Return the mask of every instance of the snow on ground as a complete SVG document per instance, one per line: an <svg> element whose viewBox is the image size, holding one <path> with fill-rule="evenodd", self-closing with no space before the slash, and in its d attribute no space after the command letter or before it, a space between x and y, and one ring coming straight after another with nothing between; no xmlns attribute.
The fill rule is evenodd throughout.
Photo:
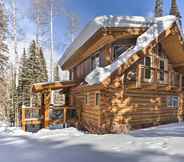
<svg viewBox="0 0 184 162"><path fill-rule="evenodd" d="M25 133L18 128L12 128L8 127L8 125L0 123L0 162L70 162L155 162L159 161L164 162L184 162L184 123L177 123L133 131L126 135L122 134L113 134L101 135L85 134L81 132L74 128L69 128L56 130L52 130L44 129L35 134L29 133Z"/></svg>

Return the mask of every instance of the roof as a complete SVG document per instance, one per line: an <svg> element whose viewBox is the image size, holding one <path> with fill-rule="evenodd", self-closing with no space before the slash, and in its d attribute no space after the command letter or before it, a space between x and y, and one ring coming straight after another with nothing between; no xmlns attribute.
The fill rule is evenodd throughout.
<svg viewBox="0 0 184 162"><path fill-rule="evenodd" d="M98 84L102 82L110 76L115 71L121 66L124 64L128 63L128 59L129 59L135 54L141 51L145 48L153 41L159 37L159 35L165 31L170 27L176 22L177 25L182 36L183 36L180 26L176 17L174 16L164 16L166 17L154 18L154 20L148 29L141 35L137 38L137 41L135 46L130 48L120 55L118 59L116 61L109 65L105 67L99 67L94 70L89 74L86 76L85 80L88 84L89 85L93 85Z"/></svg>
<svg viewBox="0 0 184 162"><path fill-rule="evenodd" d="M153 41L158 38L160 34L167 30L169 28L175 23L177 24L179 30L182 37L183 37L184 39L182 30L180 27L178 20L175 16L169 15L168 16L153 18L155 17L150 17L128 16L105 16L97 17L87 25L84 29L74 41L68 48L58 63L62 66L71 56L75 54L76 51L84 45L96 32L102 28L111 27L146 27L146 31L141 35L137 38L136 45L130 48L120 55L117 61L113 62L112 64L105 67L99 67L95 69L89 74L86 76L85 80L88 84L89 85L93 85L98 84L105 80L107 78L123 64L127 63L128 59L130 59L134 54L139 52L148 46Z"/></svg>
<svg viewBox="0 0 184 162"><path fill-rule="evenodd" d="M81 47L98 31L102 28L113 27L148 27L156 21L156 20L157 19L148 17L132 16L99 16L101 17L96 17L95 19L88 23L88 24L82 31L79 35L73 42L66 50L63 55L60 59L59 62L60 66L61 66L73 55L74 55L77 50Z"/></svg>
<svg viewBox="0 0 184 162"><path fill-rule="evenodd" d="M32 85L32 92L34 93L43 92L47 90L55 90L67 88L72 87L77 85L77 82L76 81L72 81L68 80L70 81L66 81L58 82L60 81L56 82L49 82L37 83Z"/></svg>

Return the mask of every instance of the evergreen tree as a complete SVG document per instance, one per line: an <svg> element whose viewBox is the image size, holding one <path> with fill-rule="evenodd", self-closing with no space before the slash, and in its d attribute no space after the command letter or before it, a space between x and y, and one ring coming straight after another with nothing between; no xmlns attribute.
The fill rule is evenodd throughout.
<svg viewBox="0 0 184 162"><path fill-rule="evenodd" d="M177 1L176 0L172 0L171 4L170 15L174 15L175 16L180 20L181 20L181 15L179 9L177 5Z"/></svg>
<svg viewBox="0 0 184 162"><path fill-rule="evenodd" d="M26 50L24 49L22 57L20 63L19 71L18 82L17 92L18 102L18 107L20 107L26 103L29 103L29 99L27 102L26 99L27 98L29 98L29 96L26 97L28 90L25 89L27 89L26 86L27 85L29 84L29 79L28 81L26 74L27 76L27 69L26 65L27 63L27 59Z"/></svg>
<svg viewBox="0 0 184 162"><path fill-rule="evenodd" d="M163 15L163 0L156 0L155 9L155 17L162 17Z"/></svg>
<svg viewBox="0 0 184 162"><path fill-rule="evenodd" d="M18 86L19 100L20 105L25 104L23 105L30 106L30 102L33 102L33 106L38 107L36 106L40 106L40 98L39 94L31 94L31 88L32 84L41 82L45 82L48 81L48 76L47 72L46 63L42 49L37 45L35 41L32 41L32 42L29 49L29 54L27 58L25 51L24 52L21 62L22 62L22 66L20 67L19 82ZM33 96L32 101L30 100L31 98L31 96Z"/></svg>

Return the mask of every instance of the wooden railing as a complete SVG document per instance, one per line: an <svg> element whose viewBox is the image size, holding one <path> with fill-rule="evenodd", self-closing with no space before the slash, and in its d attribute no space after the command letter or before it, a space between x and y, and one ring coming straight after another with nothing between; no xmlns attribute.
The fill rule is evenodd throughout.
<svg viewBox="0 0 184 162"><path fill-rule="evenodd" d="M72 106L58 105L51 105L49 111L50 113L48 114L53 114L53 112L54 112L59 115L57 119L57 114L55 119L52 115L49 115L49 125L58 124L63 124L65 125L74 121L76 121L77 117L76 112L76 108ZM23 107L22 108L21 121L22 129L26 131L26 130L27 125L40 125L40 129L41 128L45 119L44 118L41 111L44 111L39 108Z"/></svg>
<svg viewBox="0 0 184 162"><path fill-rule="evenodd" d="M141 88L141 87L144 83L148 83L160 85L160 86L165 85L171 87L175 87L181 90L182 90L182 74L179 73L174 71L166 71L162 72L164 76L164 79L162 80L160 80L160 73L161 73L160 69L156 68L151 68L153 67L148 68L143 65L139 64L141 65L138 65L136 80L136 86L137 88ZM146 69L150 70L151 77L149 78L151 79L146 79L145 74Z"/></svg>

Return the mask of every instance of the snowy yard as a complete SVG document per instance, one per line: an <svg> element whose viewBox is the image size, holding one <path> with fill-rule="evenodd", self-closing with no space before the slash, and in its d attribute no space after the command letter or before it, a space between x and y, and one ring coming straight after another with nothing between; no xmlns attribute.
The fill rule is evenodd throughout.
<svg viewBox="0 0 184 162"><path fill-rule="evenodd" d="M0 162L70 162L158 162L156 161L165 162L184 162L184 123L166 125L142 130L134 131L127 135L120 134L118 135L99 135L85 134L79 131L74 128L70 128L59 130L48 130L44 129L35 134L25 133L20 130L16 128L11 128L7 127L1 123L0 132Z"/></svg>

